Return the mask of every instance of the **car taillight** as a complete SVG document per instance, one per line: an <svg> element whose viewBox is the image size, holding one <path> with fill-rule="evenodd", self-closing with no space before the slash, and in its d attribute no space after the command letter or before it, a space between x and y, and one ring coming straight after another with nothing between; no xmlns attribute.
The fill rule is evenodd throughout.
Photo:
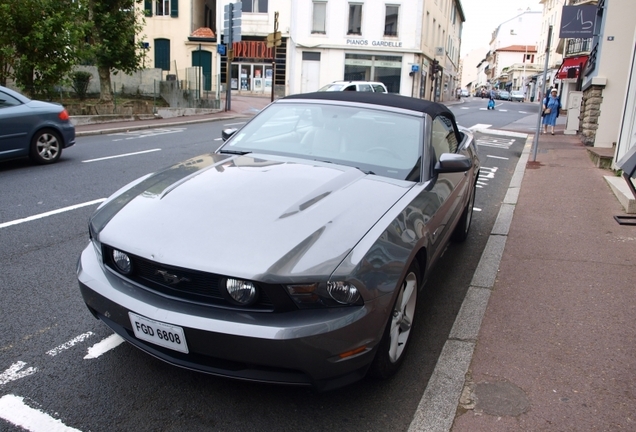
<svg viewBox="0 0 636 432"><path fill-rule="evenodd" d="M66 109L64 109L59 113L58 117L62 120L65 121L69 120L70 117Z"/></svg>

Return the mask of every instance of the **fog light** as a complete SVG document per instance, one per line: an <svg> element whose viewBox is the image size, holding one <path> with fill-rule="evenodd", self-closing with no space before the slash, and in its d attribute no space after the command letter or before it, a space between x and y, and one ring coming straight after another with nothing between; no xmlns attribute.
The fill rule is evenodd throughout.
<svg viewBox="0 0 636 432"><path fill-rule="evenodd" d="M113 261L118 270L123 274L127 275L132 272L132 264L129 256L125 253L118 250L113 250Z"/></svg>
<svg viewBox="0 0 636 432"><path fill-rule="evenodd" d="M226 290L232 300L238 304L243 305L248 305L252 303L256 300L257 294L257 290L253 283L248 281L233 279L226 279Z"/></svg>
<svg viewBox="0 0 636 432"><path fill-rule="evenodd" d="M327 282L327 291L332 298L337 302L343 304L353 304L357 302L360 298L360 294L357 288L353 285L346 282L339 281L335 282Z"/></svg>

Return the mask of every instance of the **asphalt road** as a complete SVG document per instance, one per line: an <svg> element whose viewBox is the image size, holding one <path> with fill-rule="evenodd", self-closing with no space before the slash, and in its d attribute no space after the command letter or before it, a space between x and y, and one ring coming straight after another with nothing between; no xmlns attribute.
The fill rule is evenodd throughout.
<svg viewBox="0 0 636 432"><path fill-rule="evenodd" d="M180 369L155 359L125 343L113 346L112 332L88 312L80 296L74 271L79 253L88 243L87 220L100 201L132 180L160 168L216 149L222 129L238 120L79 138L76 146L66 151L57 165L37 167L25 160L0 163L0 293L0 329L0 431L21 431L18 420L5 420L13 413L20 413L33 431L160 431L205 430L260 431L335 430L368 431L407 430L458 312L493 225L525 139L476 133L482 166L472 229L465 243L451 245L429 277L418 313L409 355L400 373L389 381L366 380L336 391L319 394L310 389L237 382ZM522 120L530 115L501 111L481 113L481 99L453 107L462 125L487 124L502 127Z"/></svg>

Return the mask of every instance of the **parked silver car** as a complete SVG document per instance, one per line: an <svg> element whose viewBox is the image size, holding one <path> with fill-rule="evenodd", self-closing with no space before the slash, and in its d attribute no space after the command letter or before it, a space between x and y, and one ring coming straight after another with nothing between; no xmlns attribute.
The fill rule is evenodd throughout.
<svg viewBox="0 0 636 432"><path fill-rule="evenodd" d="M62 105L47 102L32 100L21 94L8 88L0 86L0 159L9 159L29 156L33 162L40 164L47 164L57 162L61 156L62 150L75 144L75 128L71 121L68 113Z"/></svg>
<svg viewBox="0 0 636 432"><path fill-rule="evenodd" d="M479 164L472 132L458 127L451 111L443 105L399 95L349 92L319 92L291 96L275 101L239 130L224 130L225 143L215 152L196 157L135 181L114 194L98 208L89 221L90 243L82 252L78 265L79 288L90 311L131 344L154 356L181 367L243 380L313 386L322 391L352 383L368 374L387 378L397 371L407 353L420 289L450 239L465 240L471 224Z"/></svg>

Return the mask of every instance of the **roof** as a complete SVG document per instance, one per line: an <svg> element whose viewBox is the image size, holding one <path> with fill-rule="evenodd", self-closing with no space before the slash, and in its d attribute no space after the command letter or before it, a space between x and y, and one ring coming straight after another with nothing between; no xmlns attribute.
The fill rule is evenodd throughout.
<svg viewBox="0 0 636 432"><path fill-rule="evenodd" d="M434 118L440 114L442 114L455 120L452 112L443 104L421 99L389 93L361 92L316 92L312 93L308 93L291 95L284 98L285 100L294 99L303 99L324 100L339 101L357 103L362 103L404 109L428 114Z"/></svg>
<svg viewBox="0 0 636 432"><path fill-rule="evenodd" d="M537 51L537 47L534 45L511 45L506 47L500 48L495 51L500 52L524 52L533 53Z"/></svg>

